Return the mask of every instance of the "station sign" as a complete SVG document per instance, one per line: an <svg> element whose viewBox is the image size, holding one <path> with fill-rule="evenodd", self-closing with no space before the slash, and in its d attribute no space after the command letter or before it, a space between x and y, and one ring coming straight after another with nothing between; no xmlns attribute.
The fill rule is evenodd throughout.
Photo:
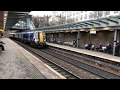
<svg viewBox="0 0 120 90"><path fill-rule="evenodd" d="M90 34L96 34L96 30L90 30Z"/></svg>

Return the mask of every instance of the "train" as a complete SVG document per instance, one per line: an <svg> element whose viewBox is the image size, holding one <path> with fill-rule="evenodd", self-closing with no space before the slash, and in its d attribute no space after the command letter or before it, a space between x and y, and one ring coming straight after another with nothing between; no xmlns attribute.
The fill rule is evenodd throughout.
<svg viewBox="0 0 120 90"><path fill-rule="evenodd" d="M25 32L19 32L11 33L9 34L9 38L12 39L22 42L28 44L33 47L37 47L44 48L48 46L46 43L45 32L41 31L27 31Z"/></svg>

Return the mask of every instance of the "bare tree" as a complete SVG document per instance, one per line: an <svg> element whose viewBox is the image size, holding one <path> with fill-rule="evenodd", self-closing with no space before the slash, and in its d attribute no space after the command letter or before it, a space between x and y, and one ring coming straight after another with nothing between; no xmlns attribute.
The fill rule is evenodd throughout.
<svg viewBox="0 0 120 90"><path fill-rule="evenodd" d="M105 16L110 14L110 11L106 11L104 12Z"/></svg>
<svg viewBox="0 0 120 90"><path fill-rule="evenodd" d="M89 19L97 19L102 17L103 15L103 11L94 11L89 14Z"/></svg>
<svg viewBox="0 0 120 90"><path fill-rule="evenodd" d="M33 24L34 24L37 29L39 26L39 17L38 16L36 17L32 17Z"/></svg>
<svg viewBox="0 0 120 90"><path fill-rule="evenodd" d="M58 16L52 16L49 21L50 21L49 24L50 25L59 25L61 21L60 17Z"/></svg>
<svg viewBox="0 0 120 90"><path fill-rule="evenodd" d="M70 23L74 22L74 19L70 18L69 19L68 18L66 22L68 23Z"/></svg>
<svg viewBox="0 0 120 90"><path fill-rule="evenodd" d="M61 17L59 21L59 24L65 24L66 20L65 17Z"/></svg>

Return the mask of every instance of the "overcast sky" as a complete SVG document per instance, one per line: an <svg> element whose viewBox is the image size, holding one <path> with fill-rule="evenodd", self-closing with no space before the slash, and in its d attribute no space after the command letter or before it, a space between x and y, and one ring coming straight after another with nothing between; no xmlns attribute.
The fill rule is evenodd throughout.
<svg viewBox="0 0 120 90"><path fill-rule="evenodd" d="M38 16L51 15L52 13L52 11L32 11L28 14L30 14L34 16Z"/></svg>

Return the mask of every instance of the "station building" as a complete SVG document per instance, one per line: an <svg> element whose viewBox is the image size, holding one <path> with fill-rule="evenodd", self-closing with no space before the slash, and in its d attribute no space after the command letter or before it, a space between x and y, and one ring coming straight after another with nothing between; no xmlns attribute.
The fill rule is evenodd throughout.
<svg viewBox="0 0 120 90"><path fill-rule="evenodd" d="M105 48L108 43L110 43L113 47L113 54L114 56L116 42L120 40L120 16L112 16L110 17L97 19L95 20L90 20L78 22L67 24L55 26L51 26L39 29L42 30L44 30L46 33L46 39L48 42L57 43L65 45L69 45L71 46L73 45L73 41L76 40L76 47L79 48L84 48L87 43L91 42L96 46L98 46L99 43L102 43Z"/></svg>

